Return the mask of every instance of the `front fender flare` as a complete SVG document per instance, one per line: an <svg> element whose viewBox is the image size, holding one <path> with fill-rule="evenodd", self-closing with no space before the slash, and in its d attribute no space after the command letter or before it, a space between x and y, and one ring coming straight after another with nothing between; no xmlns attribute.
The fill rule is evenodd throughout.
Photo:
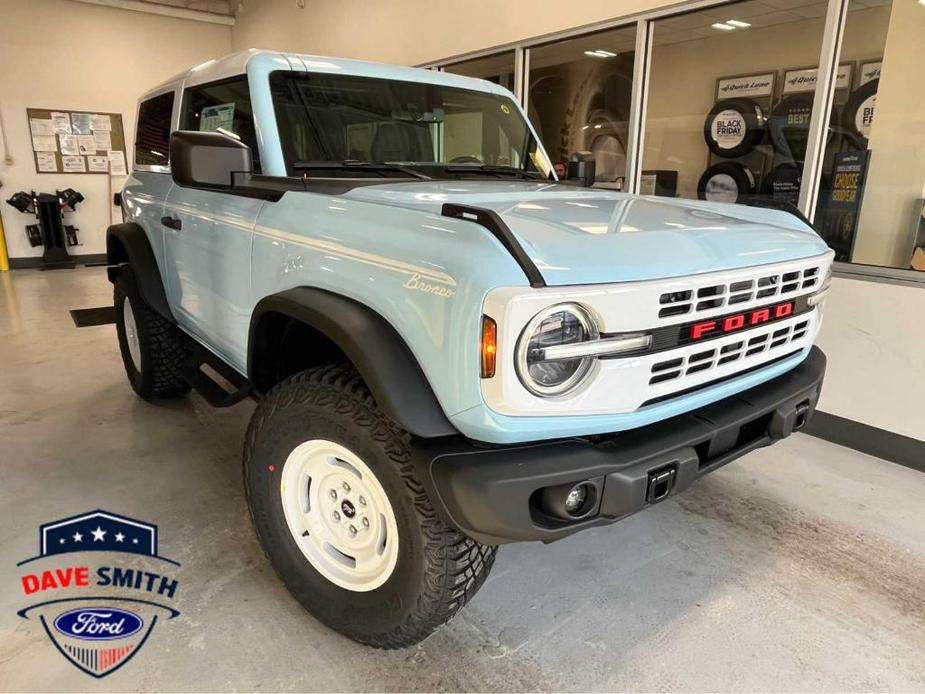
<svg viewBox="0 0 925 694"><path fill-rule="evenodd" d="M256 306L251 319L248 346L247 376L258 393L266 379L261 372L261 362L274 346L266 342L266 333L262 328L262 318L270 314L281 314L308 325L328 338L348 357L369 388L379 407L391 418L416 437L433 438L459 434L447 418L418 362L403 339L389 322L368 306L338 294L312 287L298 287L263 298Z"/></svg>

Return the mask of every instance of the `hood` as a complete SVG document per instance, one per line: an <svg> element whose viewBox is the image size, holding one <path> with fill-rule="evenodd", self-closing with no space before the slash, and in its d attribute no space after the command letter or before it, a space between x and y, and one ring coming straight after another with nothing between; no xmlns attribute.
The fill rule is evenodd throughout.
<svg viewBox="0 0 925 694"><path fill-rule="evenodd" d="M605 190L587 189L544 182L516 181L454 181L396 183L358 187L346 194L347 198L440 214L444 202L490 208L501 216L539 269L548 285L567 285L660 279L788 261L827 253L828 248L818 235L792 214L780 211L736 205L649 196L634 196Z"/></svg>

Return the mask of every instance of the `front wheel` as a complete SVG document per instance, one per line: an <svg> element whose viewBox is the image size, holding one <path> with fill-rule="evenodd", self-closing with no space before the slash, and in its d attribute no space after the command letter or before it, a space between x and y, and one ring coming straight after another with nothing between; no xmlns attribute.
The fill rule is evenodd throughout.
<svg viewBox="0 0 925 694"><path fill-rule="evenodd" d="M483 584L495 559L496 548L475 542L446 525L437 515L411 462L410 437L379 410L363 382L349 366L329 366L304 371L274 388L257 408L248 431L244 458L246 486L250 510L261 542L276 571L299 602L319 620L356 641L380 648L400 648L418 643L453 616Z"/></svg>

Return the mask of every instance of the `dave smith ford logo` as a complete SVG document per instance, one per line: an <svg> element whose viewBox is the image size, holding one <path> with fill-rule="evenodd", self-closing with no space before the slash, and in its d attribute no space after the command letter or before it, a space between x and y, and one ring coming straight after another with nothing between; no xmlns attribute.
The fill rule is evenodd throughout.
<svg viewBox="0 0 925 694"><path fill-rule="evenodd" d="M19 578L21 591L33 603L17 612L21 618L38 621L57 650L79 670L96 678L104 677L128 663L147 641L159 620L171 620L180 614L171 604L178 590L178 580L165 573L164 565L179 567L179 563L159 555L157 526L101 510L91 512L41 525L39 529L40 551L38 556L19 562L20 567L34 563L37 568L23 569ZM103 553L99 561L91 561L96 553Z"/></svg>

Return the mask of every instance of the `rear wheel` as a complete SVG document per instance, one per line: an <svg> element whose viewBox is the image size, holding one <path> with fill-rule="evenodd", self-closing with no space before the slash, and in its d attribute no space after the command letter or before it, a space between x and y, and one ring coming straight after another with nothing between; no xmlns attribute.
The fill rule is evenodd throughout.
<svg viewBox="0 0 925 694"><path fill-rule="evenodd" d="M114 285L114 300L117 333L124 366L130 383L137 394L147 400L157 397L174 397L187 393L191 388L181 375L182 364L188 355L184 338L175 326L145 303L137 289L134 275L129 267L123 267L119 272Z"/></svg>
<svg viewBox="0 0 925 694"><path fill-rule="evenodd" d="M380 411L360 378L348 366L329 366L308 370L277 385L259 404L248 430L244 459L248 501L259 539L278 574L298 601L320 621L355 640L379 648L399 648L418 643L451 618L481 587L494 561L496 548L477 543L444 524L433 507L411 461L410 436Z"/></svg>

